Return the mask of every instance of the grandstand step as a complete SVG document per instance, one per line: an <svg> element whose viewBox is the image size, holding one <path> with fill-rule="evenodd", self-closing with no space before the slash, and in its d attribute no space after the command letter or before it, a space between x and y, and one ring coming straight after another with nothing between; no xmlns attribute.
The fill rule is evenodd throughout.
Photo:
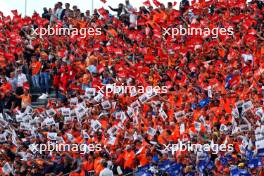
<svg viewBox="0 0 264 176"><path fill-rule="evenodd" d="M46 99L36 99L38 100L31 102L34 103L43 103L41 104L47 103L48 100Z"/></svg>
<svg viewBox="0 0 264 176"><path fill-rule="evenodd" d="M47 106L45 105L32 105L30 106L34 109L39 108L45 108Z"/></svg>
<svg viewBox="0 0 264 176"><path fill-rule="evenodd" d="M32 87L30 89L31 94L32 93L41 93L41 89L40 88Z"/></svg>
<svg viewBox="0 0 264 176"><path fill-rule="evenodd" d="M37 101L37 100L42 94L42 92L33 92L35 93L31 93L32 101ZM55 91L51 91L48 95L48 98L56 98L56 94Z"/></svg>
<svg viewBox="0 0 264 176"><path fill-rule="evenodd" d="M46 100L38 100L36 101L31 103L31 105L33 108L42 107L46 107L48 101Z"/></svg>
<svg viewBox="0 0 264 176"><path fill-rule="evenodd" d="M48 95L48 98L46 99L39 99L39 98L42 94L42 92L39 92L35 89L33 93L31 95L32 99L32 103L31 104L33 108L42 107L46 107L46 106L48 102L48 100L56 100L56 92L53 90L52 89Z"/></svg>
<svg viewBox="0 0 264 176"><path fill-rule="evenodd" d="M49 98L56 98L56 94L55 91L53 91L49 94Z"/></svg>

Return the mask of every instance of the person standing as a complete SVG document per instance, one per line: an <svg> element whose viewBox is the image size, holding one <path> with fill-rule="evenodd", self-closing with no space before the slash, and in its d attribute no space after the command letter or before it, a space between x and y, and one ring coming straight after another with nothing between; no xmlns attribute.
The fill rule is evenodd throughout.
<svg viewBox="0 0 264 176"><path fill-rule="evenodd" d="M107 167L108 165L106 161L104 161L102 162L103 170L102 169L99 175L100 176L113 176L113 174L112 170L111 170Z"/></svg>
<svg viewBox="0 0 264 176"><path fill-rule="evenodd" d="M25 85L28 81L28 80L26 76L27 75L22 72L22 68L20 66L17 70L17 77L16 75L17 79L17 87L16 92L18 95L22 95L23 93L23 89L24 83Z"/></svg>
<svg viewBox="0 0 264 176"><path fill-rule="evenodd" d="M71 11L70 8L70 4L68 3L65 4L65 9L63 9L63 10L60 17L62 21L64 18L65 17L69 17L70 11Z"/></svg>
<svg viewBox="0 0 264 176"><path fill-rule="evenodd" d="M50 14L47 8L45 6L43 9L42 18L44 18L48 20L50 20Z"/></svg>
<svg viewBox="0 0 264 176"><path fill-rule="evenodd" d="M31 95L29 93L28 89L24 89L24 94L20 95L15 94L16 98L21 99L21 108L23 112L27 107L28 106L32 105L31 104Z"/></svg>
<svg viewBox="0 0 264 176"><path fill-rule="evenodd" d="M50 69L49 71L48 61L44 59L41 60L42 63L40 75L40 84L42 91L43 94L42 95L46 94L44 95L48 96L50 84L50 78L49 73Z"/></svg>
<svg viewBox="0 0 264 176"><path fill-rule="evenodd" d="M33 87L38 88L40 88L40 74L41 66L42 66L40 62L39 62L35 56L32 59L32 64L31 62L30 68L32 72L32 81Z"/></svg>
<svg viewBox="0 0 264 176"><path fill-rule="evenodd" d="M63 9L62 6L63 4L60 2L57 3L57 8L55 12L55 15L58 20L62 20Z"/></svg>

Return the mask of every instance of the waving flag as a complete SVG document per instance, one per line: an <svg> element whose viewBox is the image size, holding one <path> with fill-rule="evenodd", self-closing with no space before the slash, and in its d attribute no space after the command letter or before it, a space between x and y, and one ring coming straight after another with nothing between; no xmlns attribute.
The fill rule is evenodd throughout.
<svg viewBox="0 0 264 176"><path fill-rule="evenodd" d="M151 7L150 1L148 0L142 3L144 4L144 5L149 7L150 5Z"/></svg>
<svg viewBox="0 0 264 176"><path fill-rule="evenodd" d="M158 7L162 4L157 0L153 0L153 4L157 7Z"/></svg>

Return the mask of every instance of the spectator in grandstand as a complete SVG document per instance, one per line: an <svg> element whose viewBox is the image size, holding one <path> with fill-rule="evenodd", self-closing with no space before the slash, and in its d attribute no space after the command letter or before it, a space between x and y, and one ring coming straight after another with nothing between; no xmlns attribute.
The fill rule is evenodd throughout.
<svg viewBox="0 0 264 176"><path fill-rule="evenodd" d="M49 20L50 20L50 14L47 8L45 8L47 7L43 8L42 18Z"/></svg>
<svg viewBox="0 0 264 176"><path fill-rule="evenodd" d="M128 11L132 9L134 9L132 5L130 4L129 0L126 0L125 3L125 7L127 10Z"/></svg>
<svg viewBox="0 0 264 176"><path fill-rule="evenodd" d="M26 74L25 75L22 71L22 67L18 67L17 70L17 77L16 75L17 79L17 87L16 92L19 96L20 95L23 93L23 86L25 86L28 82L28 80Z"/></svg>
<svg viewBox="0 0 264 176"><path fill-rule="evenodd" d="M111 10L117 12L117 16L120 18L123 18L121 17L127 14L127 10L125 8L124 4L120 3L118 6L118 8L112 8L110 5L109 7Z"/></svg>
<svg viewBox="0 0 264 176"><path fill-rule="evenodd" d="M86 10L85 15L85 20L88 22L90 22L91 18L90 10Z"/></svg>
<svg viewBox="0 0 264 176"><path fill-rule="evenodd" d="M25 92L21 95L19 95L15 94L15 95L18 100L20 99L21 101L20 100L21 104L17 106L20 107L20 108L23 113L25 109L29 106L31 106L31 94L30 96L29 91L26 87L23 92Z"/></svg>
<svg viewBox="0 0 264 176"><path fill-rule="evenodd" d="M56 19L61 20L62 20L64 15L63 12L64 9L62 7L63 5L60 1L59 3L58 1L57 6L55 13Z"/></svg>
<svg viewBox="0 0 264 176"><path fill-rule="evenodd" d="M3 114L0 118L0 175L40 175L49 174L77 176L88 174L94 171L96 175L133 174L138 171L140 175L163 171L173 175L187 174L224 175L236 175L248 173L252 175L263 175L263 151L264 147L263 136L263 95L264 89L263 60L264 50L261 24L263 20L262 9L257 6L258 0L250 4L229 1L220 3L215 1L203 3L181 5L180 11L172 8L172 3L167 7L155 0L155 8L148 6L149 11L144 7L140 8L141 12L131 11L137 15L137 27L129 28L128 10L129 2L116 9L119 18L113 17L103 8L96 10L91 20L86 20L77 6L73 6L73 12L70 8L69 20L55 21L55 14L61 5L56 5L51 18L52 24L70 24L78 29L82 27L93 26L102 28L102 35L83 38L76 36L31 36L30 31L32 26L36 27L48 25L46 18L41 18L38 14L25 18L14 15L13 19L4 16L0 22L0 58L1 68L0 107ZM73 144L101 144L103 151L81 154L77 152L44 152L40 154L32 149L31 144L45 144L49 141ZM219 35L215 38L211 33L207 35L178 35L173 38L171 34L162 37L163 27L180 27L230 27L234 28L234 35ZM103 93L105 86L114 83L118 86L166 86L167 93L163 93L144 99L143 93ZM171 145L180 143L179 141L188 141L194 144L232 144L234 150L213 152L209 151L182 151L170 152ZM54 88L58 96L48 99L48 106L31 109L29 105L33 103L29 92L35 88L39 88L45 93ZM30 69L32 78L32 85L25 79ZM215 6L213 11L208 10L211 5ZM20 53L16 48L23 48ZM22 103L17 103L19 98Z"/></svg>
<svg viewBox="0 0 264 176"><path fill-rule="evenodd" d="M188 8L190 5L188 0L182 0L180 3L180 11L185 12Z"/></svg>
<svg viewBox="0 0 264 176"><path fill-rule="evenodd" d="M61 19L64 19L64 17L69 17L71 9L70 8L70 4L69 3L65 3L65 10L64 8L61 15Z"/></svg>
<svg viewBox="0 0 264 176"><path fill-rule="evenodd" d="M29 68L31 69L32 79L33 86L36 88L39 88L40 90L40 72L42 65L40 61L38 61L38 59L34 56L32 59L32 63L31 63Z"/></svg>
<svg viewBox="0 0 264 176"><path fill-rule="evenodd" d="M10 83L12 87L12 91L16 91L17 87L17 79L14 72L12 72L11 71L10 76L8 79L7 77L7 81Z"/></svg>
<svg viewBox="0 0 264 176"><path fill-rule="evenodd" d="M106 161L103 161L102 164L103 168L100 172L99 176L113 176L113 174L112 169L111 171L108 167L108 165Z"/></svg>
<svg viewBox="0 0 264 176"><path fill-rule="evenodd" d="M56 12L58 8L59 4L57 2L54 6L54 8L52 8L50 14L51 14L50 18L50 22L56 21L55 20L59 17L56 16Z"/></svg>

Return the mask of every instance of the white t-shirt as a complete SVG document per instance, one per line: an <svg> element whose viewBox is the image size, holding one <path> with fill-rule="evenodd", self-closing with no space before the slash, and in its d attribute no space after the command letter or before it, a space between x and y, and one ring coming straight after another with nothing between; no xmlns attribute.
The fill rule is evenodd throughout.
<svg viewBox="0 0 264 176"><path fill-rule="evenodd" d="M129 18L129 22L130 20L131 27L136 27L137 25L137 15L132 12L131 14L130 12Z"/></svg>
<svg viewBox="0 0 264 176"><path fill-rule="evenodd" d="M27 79L25 74L23 73L22 73L18 75L17 78L17 87L23 87L23 84L27 82Z"/></svg>
<svg viewBox="0 0 264 176"><path fill-rule="evenodd" d="M61 15L63 11L63 10L64 9L60 8L56 10L55 15L57 18L57 19L61 20L60 17L61 19Z"/></svg>
<svg viewBox="0 0 264 176"><path fill-rule="evenodd" d="M113 172L109 169L107 168L105 168L100 172L99 176L113 176Z"/></svg>
<svg viewBox="0 0 264 176"><path fill-rule="evenodd" d="M253 57L252 54L242 54L242 56L245 62L250 61L248 60L253 61Z"/></svg>

